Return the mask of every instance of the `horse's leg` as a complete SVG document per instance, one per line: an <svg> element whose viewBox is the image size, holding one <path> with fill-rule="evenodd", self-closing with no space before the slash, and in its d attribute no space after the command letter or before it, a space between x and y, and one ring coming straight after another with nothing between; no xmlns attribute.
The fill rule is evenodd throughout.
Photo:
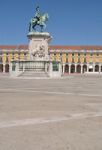
<svg viewBox="0 0 102 150"><path fill-rule="evenodd" d="M35 32L36 30L35 26L37 25L33 25L33 27L32 27Z"/></svg>
<svg viewBox="0 0 102 150"><path fill-rule="evenodd" d="M41 27L41 32L43 32L43 28L44 30L46 28L46 24L44 23L43 23L39 26Z"/></svg>
<svg viewBox="0 0 102 150"><path fill-rule="evenodd" d="M41 22L39 25L41 29L40 32L43 32L43 24Z"/></svg>
<svg viewBox="0 0 102 150"><path fill-rule="evenodd" d="M44 30L46 28L46 24L44 22L43 24Z"/></svg>

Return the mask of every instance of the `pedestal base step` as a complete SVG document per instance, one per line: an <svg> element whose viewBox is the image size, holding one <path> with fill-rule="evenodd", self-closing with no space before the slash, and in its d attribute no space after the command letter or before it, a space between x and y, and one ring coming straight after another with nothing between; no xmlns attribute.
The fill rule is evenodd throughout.
<svg viewBox="0 0 102 150"><path fill-rule="evenodd" d="M38 72L32 71L26 71L19 76L20 77L48 77L48 74L42 71Z"/></svg>

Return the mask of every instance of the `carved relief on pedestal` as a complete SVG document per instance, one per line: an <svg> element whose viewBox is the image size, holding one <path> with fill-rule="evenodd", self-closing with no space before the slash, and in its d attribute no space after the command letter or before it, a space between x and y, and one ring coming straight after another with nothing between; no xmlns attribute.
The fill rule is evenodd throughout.
<svg viewBox="0 0 102 150"><path fill-rule="evenodd" d="M32 49L32 54L34 58L44 58L45 56L45 46L43 45L37 45L33 51Z"/></svg>

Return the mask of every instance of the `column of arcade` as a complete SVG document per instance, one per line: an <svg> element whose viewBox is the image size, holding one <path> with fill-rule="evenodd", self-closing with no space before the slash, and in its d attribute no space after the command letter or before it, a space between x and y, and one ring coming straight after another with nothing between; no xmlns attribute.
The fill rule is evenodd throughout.
<svg viewBox="0 0 102 150"><path fill-rule="evenodd" d="M101 73L102 71L102 64L97 64L99 65L95 64L91 64L93 65L87 64L73 64L75 63L71 64L72 63L68 64L70 63L66 63L62 64L62 74L66 74L77 73L75 74L81 73L79 74L88 73Z"/></svg>

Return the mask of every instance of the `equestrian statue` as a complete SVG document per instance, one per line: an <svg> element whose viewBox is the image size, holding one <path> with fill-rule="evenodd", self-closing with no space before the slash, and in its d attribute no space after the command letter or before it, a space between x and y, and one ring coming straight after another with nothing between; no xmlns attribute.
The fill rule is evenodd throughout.
<svg viewBox="0 0 102 150"><path fill-rule="evenodd" d="M36 32L38 30L37 26L40 26L40 32L44 32L43 31L46 27L46 22L48 19L49 18L48 13L46 13L42 15L41 16L40 10L38 5L36 8L35 16L33 18L32 17L30 22L29 25L29 32Z"/></svg>

